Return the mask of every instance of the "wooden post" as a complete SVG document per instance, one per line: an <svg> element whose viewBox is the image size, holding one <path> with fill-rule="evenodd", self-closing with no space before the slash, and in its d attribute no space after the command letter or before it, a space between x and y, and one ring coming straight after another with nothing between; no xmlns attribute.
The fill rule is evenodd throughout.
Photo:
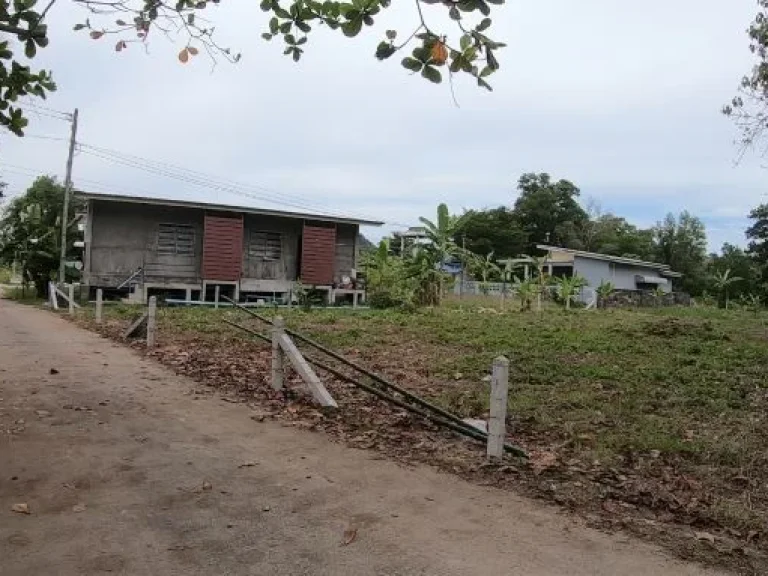
<svg viewBox="0 0 768 576"><path fill-rule="evenodd" d="M148 309L148 314L146 332L146 339L147 347L150 348L154 347L156 338L156 306L157 304L155 295L149 298Z"/></svg>
<svg viewBox="0 0 768 576"><path fill-rule="evenodd" d="M103 291L100 287L96 292L96 301L95 316L95 320L97 324L102 324L103 295Z"/></svg>
<svg viewBox="0 0 768 576"><path fill-rule="evenodd" d="M280 345L280 339L284 332L284 318L278 315L274 320L271 332L272 338L272 353L271 384L274 390L281 390L283 387L284 373L284 354Z"/></svg>
<svg viewBox="0 0 768 576"><path fill-rule="evenodd" d="M74 315L75 302L74 299L74 284L70 283L68 286L68 310L70 315Z"/></svg>
<svg viewBox="0 0 768 576"><path fill-rule="evenodd" d="M506 432L506 417L508 397L508 382L509 362L505 357L501 356L493 360L490 403L490 415L488 425L487 455L489 459L499 459L503 457Z"/></svg>
<svg viewBox="0 0 768 576"><path fill-rule="evenodd" d="M219 285L215 285L214 295L215 309L219 309L220 291L220 287Z"/></svg>

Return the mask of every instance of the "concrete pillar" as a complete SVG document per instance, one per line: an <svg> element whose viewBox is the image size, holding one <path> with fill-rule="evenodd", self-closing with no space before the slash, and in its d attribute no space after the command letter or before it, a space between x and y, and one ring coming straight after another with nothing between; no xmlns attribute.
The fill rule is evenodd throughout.
<svg viewBox="0 0 768 576"><path fill-rule="evenodd" d="M505 357L499 356L493 362L490 403L490 415L488 425L487 455L489 459L499 459L503 458L506 433L506 419L508 396L508 380L509 362Z"/></svg>
<svg viewBox="0 0 768 576"><path fill-rule="evenodd" d="M96 301L95 316L95 320L97 324L102 324L103 298L103 290L99 287L96 292Z"/></svg>

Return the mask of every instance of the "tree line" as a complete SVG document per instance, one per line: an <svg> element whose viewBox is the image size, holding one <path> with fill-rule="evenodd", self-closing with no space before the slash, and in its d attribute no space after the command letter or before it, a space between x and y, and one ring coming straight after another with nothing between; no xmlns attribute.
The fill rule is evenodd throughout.
<svg viewBox="0 0 768 576"><path fill-rule="evenodd" d="M466 211L460 215L450 217L452 243L481 258L496 260L527 255L540 255L537 245L544 244L665 264L683 275L676 288L697 297L712 295L724 300L723 282L727 285L730 298L753 296L768 298L768 205L761 205L748 214L753 223L745 233L749 243L746 249L726 243L718 253L708 253L706 229L701 219L686 211L667 215L653 226L646 228L636 226L623 217L609 212L602 212L598 206L589 202L582 204L580 190L573 182L563 179L556 180L546 173L526 173L517 182L518 196L513 205ZM479 281L483 275L499 279L498 268L475 264L467 267ZM391 244L391 250L398 255L401 242L398 237Z"/></svg>

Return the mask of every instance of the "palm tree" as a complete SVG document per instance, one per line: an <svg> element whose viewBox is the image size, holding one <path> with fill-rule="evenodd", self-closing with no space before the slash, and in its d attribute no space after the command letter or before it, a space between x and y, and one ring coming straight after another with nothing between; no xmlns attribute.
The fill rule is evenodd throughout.
<svg viewBox="0 0 768 576"><path fill-rule="evenodd" d="M734 283L742 281L743 278L736 276L731 276L731 269L729 268L722 272L715 272L713 279L714 283L716 289L721 292L724 297L725 304L725 308L727 311L729 304L729 287Z"/></svg>

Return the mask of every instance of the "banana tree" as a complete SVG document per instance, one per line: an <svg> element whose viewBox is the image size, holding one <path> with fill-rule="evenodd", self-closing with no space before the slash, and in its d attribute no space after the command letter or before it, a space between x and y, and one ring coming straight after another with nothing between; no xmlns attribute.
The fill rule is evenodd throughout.
<svg viewBox="0 0 768 576"><path fill-rule="evenodd" d="M515 279L514 289L520 300L521 311L530 310L534 295L538 293L536 280L531 278L525 279L524 280L517 277Z"/></svg>
<svg viewBox="0 0 768 576"><path fill-rule="evenodd" d="M501 268L494 262L494 251L492 251L484 257L470 253L468 259L470 268L475 276L480 278L481 282L481 290L486 294L488 290L489 279L493 276L498 276L501 272Z"/></svg>
<svg viewBox="0 0 768 576"><path fill-rule="evenodd" d="M414 253L418 255L419 261L418 265L422 266L427 258L432 260L433 267L439 270L439 274L430 274L431 277L436 277L438 298L436 304L439 304L442 297L445 274L440 270L444 264L456 257L462 256L463 252L453 239L462 218L450 214L446 204L442 203L437 207L437 217L434 222L424 217L420 217L420 222L424 225L425 231L429 244L416 249Z"/></svg>
<svg viewBox="0 0 768 576"><path fill-rule="evenodd" d="M587 285L586 280L582 277L576 275L571 277L560 277L555 279L558 293L564 301L566 310L570 310L571 301L575 300L581 288Z"/></svg>
<svg viewBox="0 0 768 576"><path fill-rule="evenodd" d="M607 300L615 291L615 285L609 281L602 280L600 284L596 289L596 292L598 300L597 303L598 307L604 307Z"/></svg>
<svg viewBox="0 0 768 576"><path fill-rule="evenodd" d="M724 298L725 308L727 310L729 306L729 290L730 286L743 280L743 278L736 276L731 276L731 269L729 268L722 272L715 272L713 279L714 286L721 294Z"/></svg>

